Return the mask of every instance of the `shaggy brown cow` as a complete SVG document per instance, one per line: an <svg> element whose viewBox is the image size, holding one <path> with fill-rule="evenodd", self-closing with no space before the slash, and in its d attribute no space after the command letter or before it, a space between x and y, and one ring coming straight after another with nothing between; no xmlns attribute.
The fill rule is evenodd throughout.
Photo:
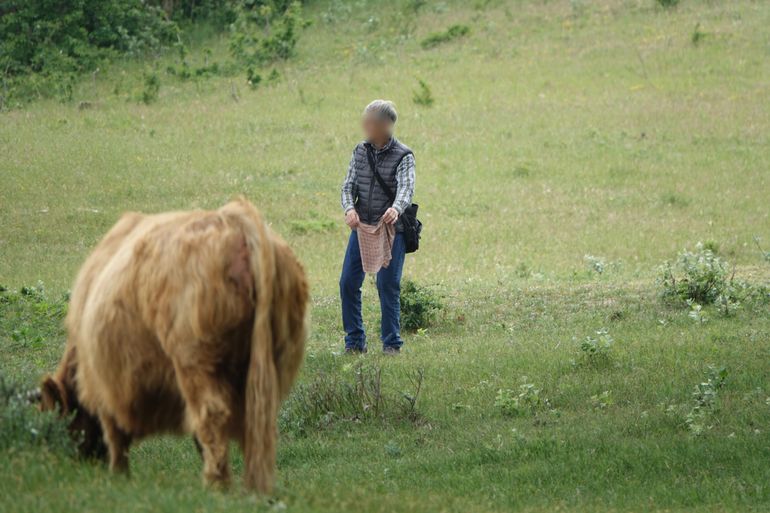
<svg viewBox="0 0 770 513"><path fill-rule="evenodd" d="M59 407L64 413L77 410L71 429L84 432L83 451L98 455L101 430L109 452L110 469L127 471L130 442L158 432L192 432L199 443L204 461L204 482L226 484L229 479L227 448L230 438L240 442L245 456L245 486L268 493L274 481L277 410L296 377L304 353L308 288L303 269L286 243L268 228L256 209L246 200L236 200L215 211L178 212L155 215L125 214L88 257L75 282L66 323L68 331L67 347L57 373L45 379L41 388L43 408Z"/></svg>

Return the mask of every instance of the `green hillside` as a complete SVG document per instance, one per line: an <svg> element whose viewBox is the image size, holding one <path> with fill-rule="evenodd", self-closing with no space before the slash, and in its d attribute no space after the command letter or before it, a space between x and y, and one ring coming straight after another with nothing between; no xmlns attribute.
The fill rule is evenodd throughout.
<svg viewBox="0 0 770 513"><path fill-rule="evenodd" d="M305 264L313 292L312 332L299 386L282 413L278 490L270 502L234 490L206 491L199 483L200 460L190 440L158 437L132 449L132 479L112 477L101 466L71 460L63 451L15 441L29 435L11 430L11 407L0 411L0 511L290 511L299 512L708 511L767 511L770 507L770 34L770 5L754 0L723 2L684 0L671 9L650 0L505 0L380 2L331 0L307 3L294 56L261 66L259 85L247 83L247 68L230 65L229 34L204 24L185 32L191 78L180 77L183 58L171 47L150 58L115 57L78 79L67 102L44 98L0 113L0 286L0 376L26 387L54 368L63 349L62 298L89 250L124 212L218 207L235 195L246 194L287 239ZM408 336L400 358L344 356L337 286L347 232L339 206L339 188L359 132L359 112L371 99L393 99L399 110L398 136L416 151L418 201L425 228L421 251L406 258L405 275L437 294L443 306L432 325ZM724 304L688 306L661 301L661 264L700 242L729 264ZM319 389L340 393L380 378L386 405L376 415L356 404L323 402ZM375 288L367 279L364 295L367 329L376 334L379 311ZM41 281L46 292L16 292Z"/></svg>

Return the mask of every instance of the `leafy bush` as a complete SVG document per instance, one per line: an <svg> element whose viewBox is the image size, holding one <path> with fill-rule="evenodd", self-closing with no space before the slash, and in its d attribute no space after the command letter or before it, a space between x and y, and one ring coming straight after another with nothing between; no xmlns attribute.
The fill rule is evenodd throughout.
<svg viewBox="0 0 770 513"><path fill-rule="evenodd" d="M398 392L392 389L384 382L382 369L378 366L358 362L349 372L319 373L308 383L301 383L296 386L281 410L279 422L282 431L302 435L307 431L328 427L339 421L356 422L384 421L388 422L419 421L421 416L416 408L423 384L424 374L422 370L417 370L410 378L410 390L406 392Z"/></svg>
<svg viewBox="0 0 770 513"><path fill-rule="evenodd" d="M470 33L470 28L466 25L456 24L451 26L446 30L442 32L437 32L431 34L421 41L422 48L426 49L430 49L444 43L452 41L465 36Z"/></svg>
<svg viewBox="0 0 770 513"><path fill-rule="evenodd" d="M298 38L298 30L304 23L301 17L302 7L301 3L297 1L292 2L261 0L244 0L236 9L236 17L231 26L230 49L233 56L239 63L251 66L264 64L279 60L285 60L293 55Z"/></svg>
<svg viewBox="0 0 770 513"><path fill-rule="evenodd" d="M418 90L414 92L413 97L413 101L415 104L424 106L428 107L433 105L434 101L433 97L432 92L427 83L422 80L418 79L419 86Z"/></svg>
<svg viewBox="0 0 770 513"><path fill-rule="evenodd" d="M656 0L659 5L665 8L671 8L677 6L679 2L679 0Z"/></svg>
<svg viewBox="0 0 770 513"><path fill-rule="evenodd" d="M720 295L728 293L732 279L728 275L729 268L727 263L720 258L712 251L699 242L693 252L686 250L679 254L676 261L664 263L660 268L659 282L662 288L662 297L668 301L684 303L689 300L702 305L714 303Z"/></svg>
<svg viewBox="0 0 770 513"><path fill-rule="evenodd" d="M76 2L59 2L51 0L6 0L0 10L0 67L7 90L6 103L18 103L36 97L57 97L65 101L72 97L72 87L78 74L95 69L104 58L117 54L139 55L159 48L176 40L178 32L176 24L166 19L161 9L140 0L80 0Z"/></svg>
<svg viewBox="0 0 770 513"><path fill-rule="evenodd" d="M495 408L499 409L504 416L516 416L526 414L535 414L541 407L550 405L548 399L542 398L539 390L534 384L528 383L521 384L517 393L510 389L499 389L496 395L494 404Z"/></svg>
<svg viewBox="0 0 770 513"><path fill-rule="evenodd" d="M157 100L160 88L160 79L156 73L144 73L144 87L140 98L143 103L150 104Z"/></svg>
<svg viewBox="0 0 770 513"><path fill-rule="evenodd" d="M428 288L419 285L411 280L405 280L401 288L400 298L401 314L401 327L406 330L411 331L415 331L428 328L435 320L437 313L444 307L436 294Z"/></svg>
<svg viewBox="0 0 770 513"><path fill-rule="evenodd" d="M62 418L55 412L41 412L35 407L36 395L34 391L25 390L17 384L0 375L0 451L11 449L21 449L33 447L47 447L53 450L63 452L71 456L76 455L76 444L72 439L67 427L68 420Z"/></svg>
<svg viewBox="0 0 770 513"><path fill-rule="evenodd" d="M595 332L595 336L588 336L581 342L579 347L583 363L594 366L608 363L611 358L611 350L615 342L613 338L609 333L608 329L602 328Z"/></svg>

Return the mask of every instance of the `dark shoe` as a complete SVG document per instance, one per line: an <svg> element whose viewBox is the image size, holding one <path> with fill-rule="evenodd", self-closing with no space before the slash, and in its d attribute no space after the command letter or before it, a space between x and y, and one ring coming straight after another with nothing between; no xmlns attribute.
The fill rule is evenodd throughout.
<svg viewBox="0 0 770 513"><path fill-rule="evenodd" d="M360 349L362 348L346 348L345 350L345 354L354 355L366 354L367 353L367 349L366 348Z"/></svg>
<svg viewBox="0 0 770 513"><path fill-rule="evenodd" d="M397 355L401 353L400 348L396 347L385 347L387 348L383 348L383 354L388 355Z"/></svg>

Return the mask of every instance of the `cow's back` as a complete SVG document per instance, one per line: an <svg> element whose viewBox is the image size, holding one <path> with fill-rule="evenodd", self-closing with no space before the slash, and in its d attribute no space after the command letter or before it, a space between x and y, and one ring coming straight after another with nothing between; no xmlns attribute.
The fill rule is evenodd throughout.
<svg viewBox="0 0 770 513"><path fill-rule="evenodd" d="M237 319L227 319L228 314L248 318L248 304L239 309L228 303L231 291L219 290L228 286L223 276L207 280L210 275L223 274L228 256L228 246L236 235L236 227L230 226L215 212L182 212L147 216L135 214L124 216L95 249L82 269L72 293L73 307L67 322L72 343L78 347L79 364L77 381L82 402L89 410L114 417L122 428L138 437L161 431L180 431L184 429L184 405L170 357L174 352L196 351L195 336L226 331L226 327L237 328ZM238 345L238 341L230 337L229 345Z"/></svg>

